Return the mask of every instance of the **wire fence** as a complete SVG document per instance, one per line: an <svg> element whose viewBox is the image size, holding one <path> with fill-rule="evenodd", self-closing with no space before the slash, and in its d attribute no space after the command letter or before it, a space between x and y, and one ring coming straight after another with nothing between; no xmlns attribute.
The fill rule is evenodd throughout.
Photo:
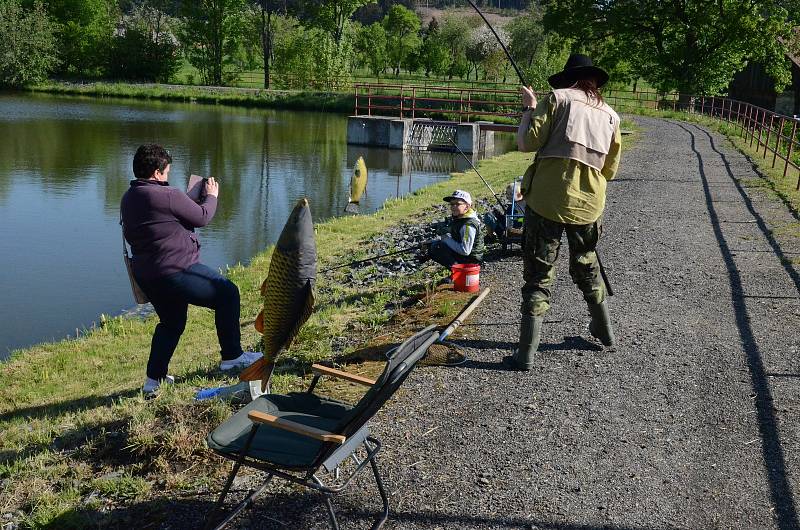
<svg viewBox="0 0 800 530"><path fill-rule="evenodd" d="M705 116L725 122L736 129L739 135L766 160L771 156L771 167L780 169L784 177L797 175L796 189L800 191L800 142L798 138L800 118L782 115L746 102L715 96L700 96L649 91L606 90L603 94L604 99L619 112L634 112L644 110L679 112ZM478 87L463 87L404 84L354 83L355 106L354 113L358 116L395 116L403 118L433 118L459 122L484 120L518 122L521 112L519 90Z"/></svg>

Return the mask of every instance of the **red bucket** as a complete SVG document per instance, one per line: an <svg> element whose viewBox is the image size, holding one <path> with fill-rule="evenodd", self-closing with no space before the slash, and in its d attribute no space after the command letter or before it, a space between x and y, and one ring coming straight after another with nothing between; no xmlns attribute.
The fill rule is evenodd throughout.
<svg viewBox="0 0 800 530"><path fill-rule="evenodd" d="M479 282L480 264L455 264L451 266L451 277L455 291L466 292L474 292L479 291L480 287Z"/></svg>

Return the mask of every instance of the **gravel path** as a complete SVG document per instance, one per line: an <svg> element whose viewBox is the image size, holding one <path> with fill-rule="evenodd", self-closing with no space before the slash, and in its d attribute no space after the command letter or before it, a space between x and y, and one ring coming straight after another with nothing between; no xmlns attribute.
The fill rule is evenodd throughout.
<svg viewBox="0 0 800 530"><path fill-rule="evenodd" d="M798 296L800 273L791 260L800 257L800 240L780 234L780 228L795 219L782 203L749 184L758 176L751 163L720 136L690 124L636 117L643 132L633 148L625 152L619 178L610 187L601 253L617 294L609 302L619 344L615 351L603 351L587 338L585 304L568 277L565 251L559 261L559 277L535 369L531 373L507 372L499 363L516 341L521 271L519 255L486 263L481 281L493 291L465 328L460 343L466 347L472 361L457 368L418 367L400 394L373 422L373 429L385 444L378 461L390 490L392 513L387 529L555 528L568 530L671 528L800 528L796 495L800 462L797 413L800 408L800 307ZM318 496L294 493L261 500L233 528L282 528L264 517L277 517L290 528L327 528L326 514ZM343 528L366 528L379 505L367 473L334 501Z"/></svg>

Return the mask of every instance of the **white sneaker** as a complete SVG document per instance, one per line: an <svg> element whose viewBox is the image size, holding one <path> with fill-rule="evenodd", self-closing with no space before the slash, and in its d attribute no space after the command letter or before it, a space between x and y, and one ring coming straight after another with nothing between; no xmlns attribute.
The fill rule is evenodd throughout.
<svg viewBox="0 0 800 530"><path fill-rule="evenodd" d="M172 385L175 381L174 377L168 374L163 381L160 381L147 377L143 386L142 391L145 396L151 396L158 390L162 383Z"/></svg>
<svg viewBox="0 0 800 530"><path fill-rule="evenodd" d="M224 360L220 362L220 370L225 371L235 369L244 369L263 357L263 352L243 352L239 357L229 360Z"/></svg>

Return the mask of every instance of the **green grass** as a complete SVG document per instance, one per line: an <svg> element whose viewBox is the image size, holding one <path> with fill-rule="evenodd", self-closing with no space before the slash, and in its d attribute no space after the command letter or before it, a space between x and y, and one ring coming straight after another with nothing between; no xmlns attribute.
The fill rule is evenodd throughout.
<svg viewBox="0 0 800 530"><path fill-rule="evenodd" d="M148 402L139 396L155 318L143 321L104 317L99 325L79 338L43 344L15 352L0 369L0 513L23 511L22 528L79 528L96 525L116 526L158 518L158 502L207 488L217 488L228 467L205 448L204 437L231 413L229 405L218 401L196 402L192 399L197 388L234 383L217 370L218 354L212 311L192 306L187 327L169 369L177 378L177 385L163 389L157 398ZM406 278L389 277L361 290L346 284L344 270L318 279L318 307L280 363L272 385L278 393L300 387L310 363L323 359L342 358L364 346L400 339L383 335L394 316L387 304L434 291L433 285L446 274L428 268ZM374 253L365 242L393 225L417 220L455 186L485 197L489 194L474 172L468 172L400 199L389 201L384 209L370 215L335 219L316 225L320 269ZM262 306L258 289L268 269L272 249L255 256L250 265L230 268L228 274L242 292L243 345L255 347L260 339L251 324ZM480 163L481 174L498 190L523 172L530 160L530 155L512 153ZM423 307L434 321L447 320L461 305L446 300ZM350 344L344 351L332 345Z"/></svg>
<svg viewBox="0 0 800 530"><path fill-rule="evenodd" d="M169 101L206 103L242 106L351 113L354 107L354 97L352 93L326 92L299 90L265 90L223 87L208 87L150 84L115 83L97 82L85 84L79 84L64 82L46 82L26 89L32 92L85 96L162 100Z"/></svg>

